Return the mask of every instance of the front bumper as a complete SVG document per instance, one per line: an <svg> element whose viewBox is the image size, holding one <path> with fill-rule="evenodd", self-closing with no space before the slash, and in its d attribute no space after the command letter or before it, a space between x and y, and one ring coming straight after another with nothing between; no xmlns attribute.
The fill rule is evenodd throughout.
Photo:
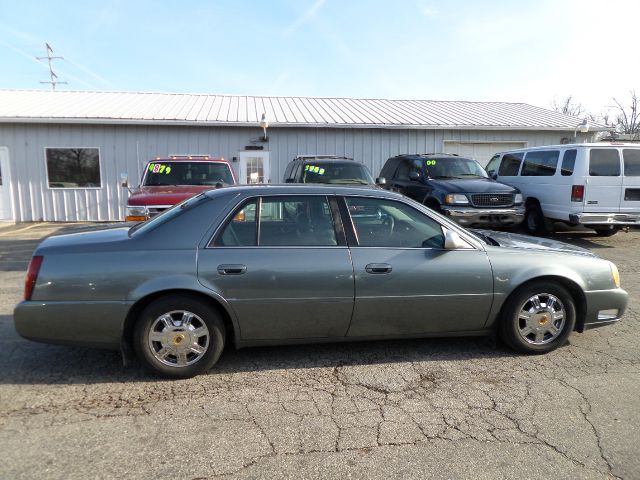
<svg viewBox="0 0 640 480"><path fill-rule="evenodd" d="M63 302L23 301L16 306L14 313L14 322L17 333L26 339L45 343L100 347L118 349L121 343L125 318L131 306L130 302Z"/></svg>
<svg viewBox="0 0 640 480"><path fill-rule="evenodd" d="M569 214L569 219L571 224L576 225L595 226L600 225L607 226L611 225L618 226L629 226L640 225L640 213L608 213L604 212L600 213L596 212L592 213L586 212L588 213Z"/></svg>
<svg viewBox="0 0 640 480"><path fill-rule="evenodd" d="M624 289L618 289L590 291L585 291L586 308L584 324L580 330L581 331L608 325L618 322L625 312L628 301L628 294Z"/></svg>
<svg viewBox="0 0 640 480"><path fill-rule="evenodd" d="M525 210L524 206L518 206L507 208L495 208L491 209L487 208L461 207L455 206L444 206L440 208L444 214L463 226L492 226L497 227L502 226L506 227L519 225L524 220Z"/></svg>

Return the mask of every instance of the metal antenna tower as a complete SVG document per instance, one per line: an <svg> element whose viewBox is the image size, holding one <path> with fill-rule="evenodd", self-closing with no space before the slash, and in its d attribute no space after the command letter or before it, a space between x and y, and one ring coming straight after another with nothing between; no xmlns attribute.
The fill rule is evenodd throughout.
<svg viewBox="0 0 640 480"><path fill-rule="evenodd" d="M46 57L35 57L39 60L47 60L49 68L50 74L50 81L40 81L41 84L50 84L55 92L57 84L67 84L67 81L59 81L56 73L54 72L52 60L57 59L65 59L61 56L54 56L52 47L47 43L45 43L47 55Z"/></svg>

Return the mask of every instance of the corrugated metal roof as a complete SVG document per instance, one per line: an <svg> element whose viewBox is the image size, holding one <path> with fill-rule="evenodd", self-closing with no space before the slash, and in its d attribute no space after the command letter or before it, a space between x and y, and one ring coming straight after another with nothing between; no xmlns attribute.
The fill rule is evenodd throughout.
<svg viewBox="0 0 640 480"><path fill-rule="evenodd" d="M371 128L406 128L437 129L454 128L477 129L574 130L582 119L550 110L522 103L338 98L241 96L226 95L157 93L20 90L0 90L0 122L113 123L255 126L265 112L271 126ZM605 126L593 124L591 131L606 130Z"/></svg>

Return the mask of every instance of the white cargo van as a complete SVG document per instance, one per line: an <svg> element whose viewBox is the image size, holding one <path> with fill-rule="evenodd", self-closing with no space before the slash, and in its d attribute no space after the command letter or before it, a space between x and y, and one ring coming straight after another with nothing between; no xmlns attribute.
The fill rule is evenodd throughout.
<svg viewBox="0 0 640 480"><path fill-rule="evenodd" d="M596 231L599 235L608 236L615 234L621 228L640 225L640 144L610 143L587 143L538 147L515 150L494 155L485 169L495 179L519 189L524 196L526 211L524 226L528 232L534 234L552 230L554 222L563 222L570 225L583 225Z"/></svg>

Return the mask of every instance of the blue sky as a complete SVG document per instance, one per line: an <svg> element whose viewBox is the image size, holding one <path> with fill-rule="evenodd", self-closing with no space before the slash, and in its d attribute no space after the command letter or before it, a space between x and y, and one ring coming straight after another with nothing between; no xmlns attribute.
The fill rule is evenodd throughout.
<svg viewBox="0 0 640 480"><path fill-rule="evenodd" d="M640 89L637 32L640 4L637 0L598 2L589 0L485 1L372 0L168 1L30 1L0 0L0 88L47 88L38 81L48 79L48 69L33 57L44 54L45 40L66 60L55 63L60 77L70 83L58 89L187 92L269 95L333 96L467 100L519 101L548 107L553 99L571 95L595 113L612 102L611 97L623 98L631 88Z"/></svg>

